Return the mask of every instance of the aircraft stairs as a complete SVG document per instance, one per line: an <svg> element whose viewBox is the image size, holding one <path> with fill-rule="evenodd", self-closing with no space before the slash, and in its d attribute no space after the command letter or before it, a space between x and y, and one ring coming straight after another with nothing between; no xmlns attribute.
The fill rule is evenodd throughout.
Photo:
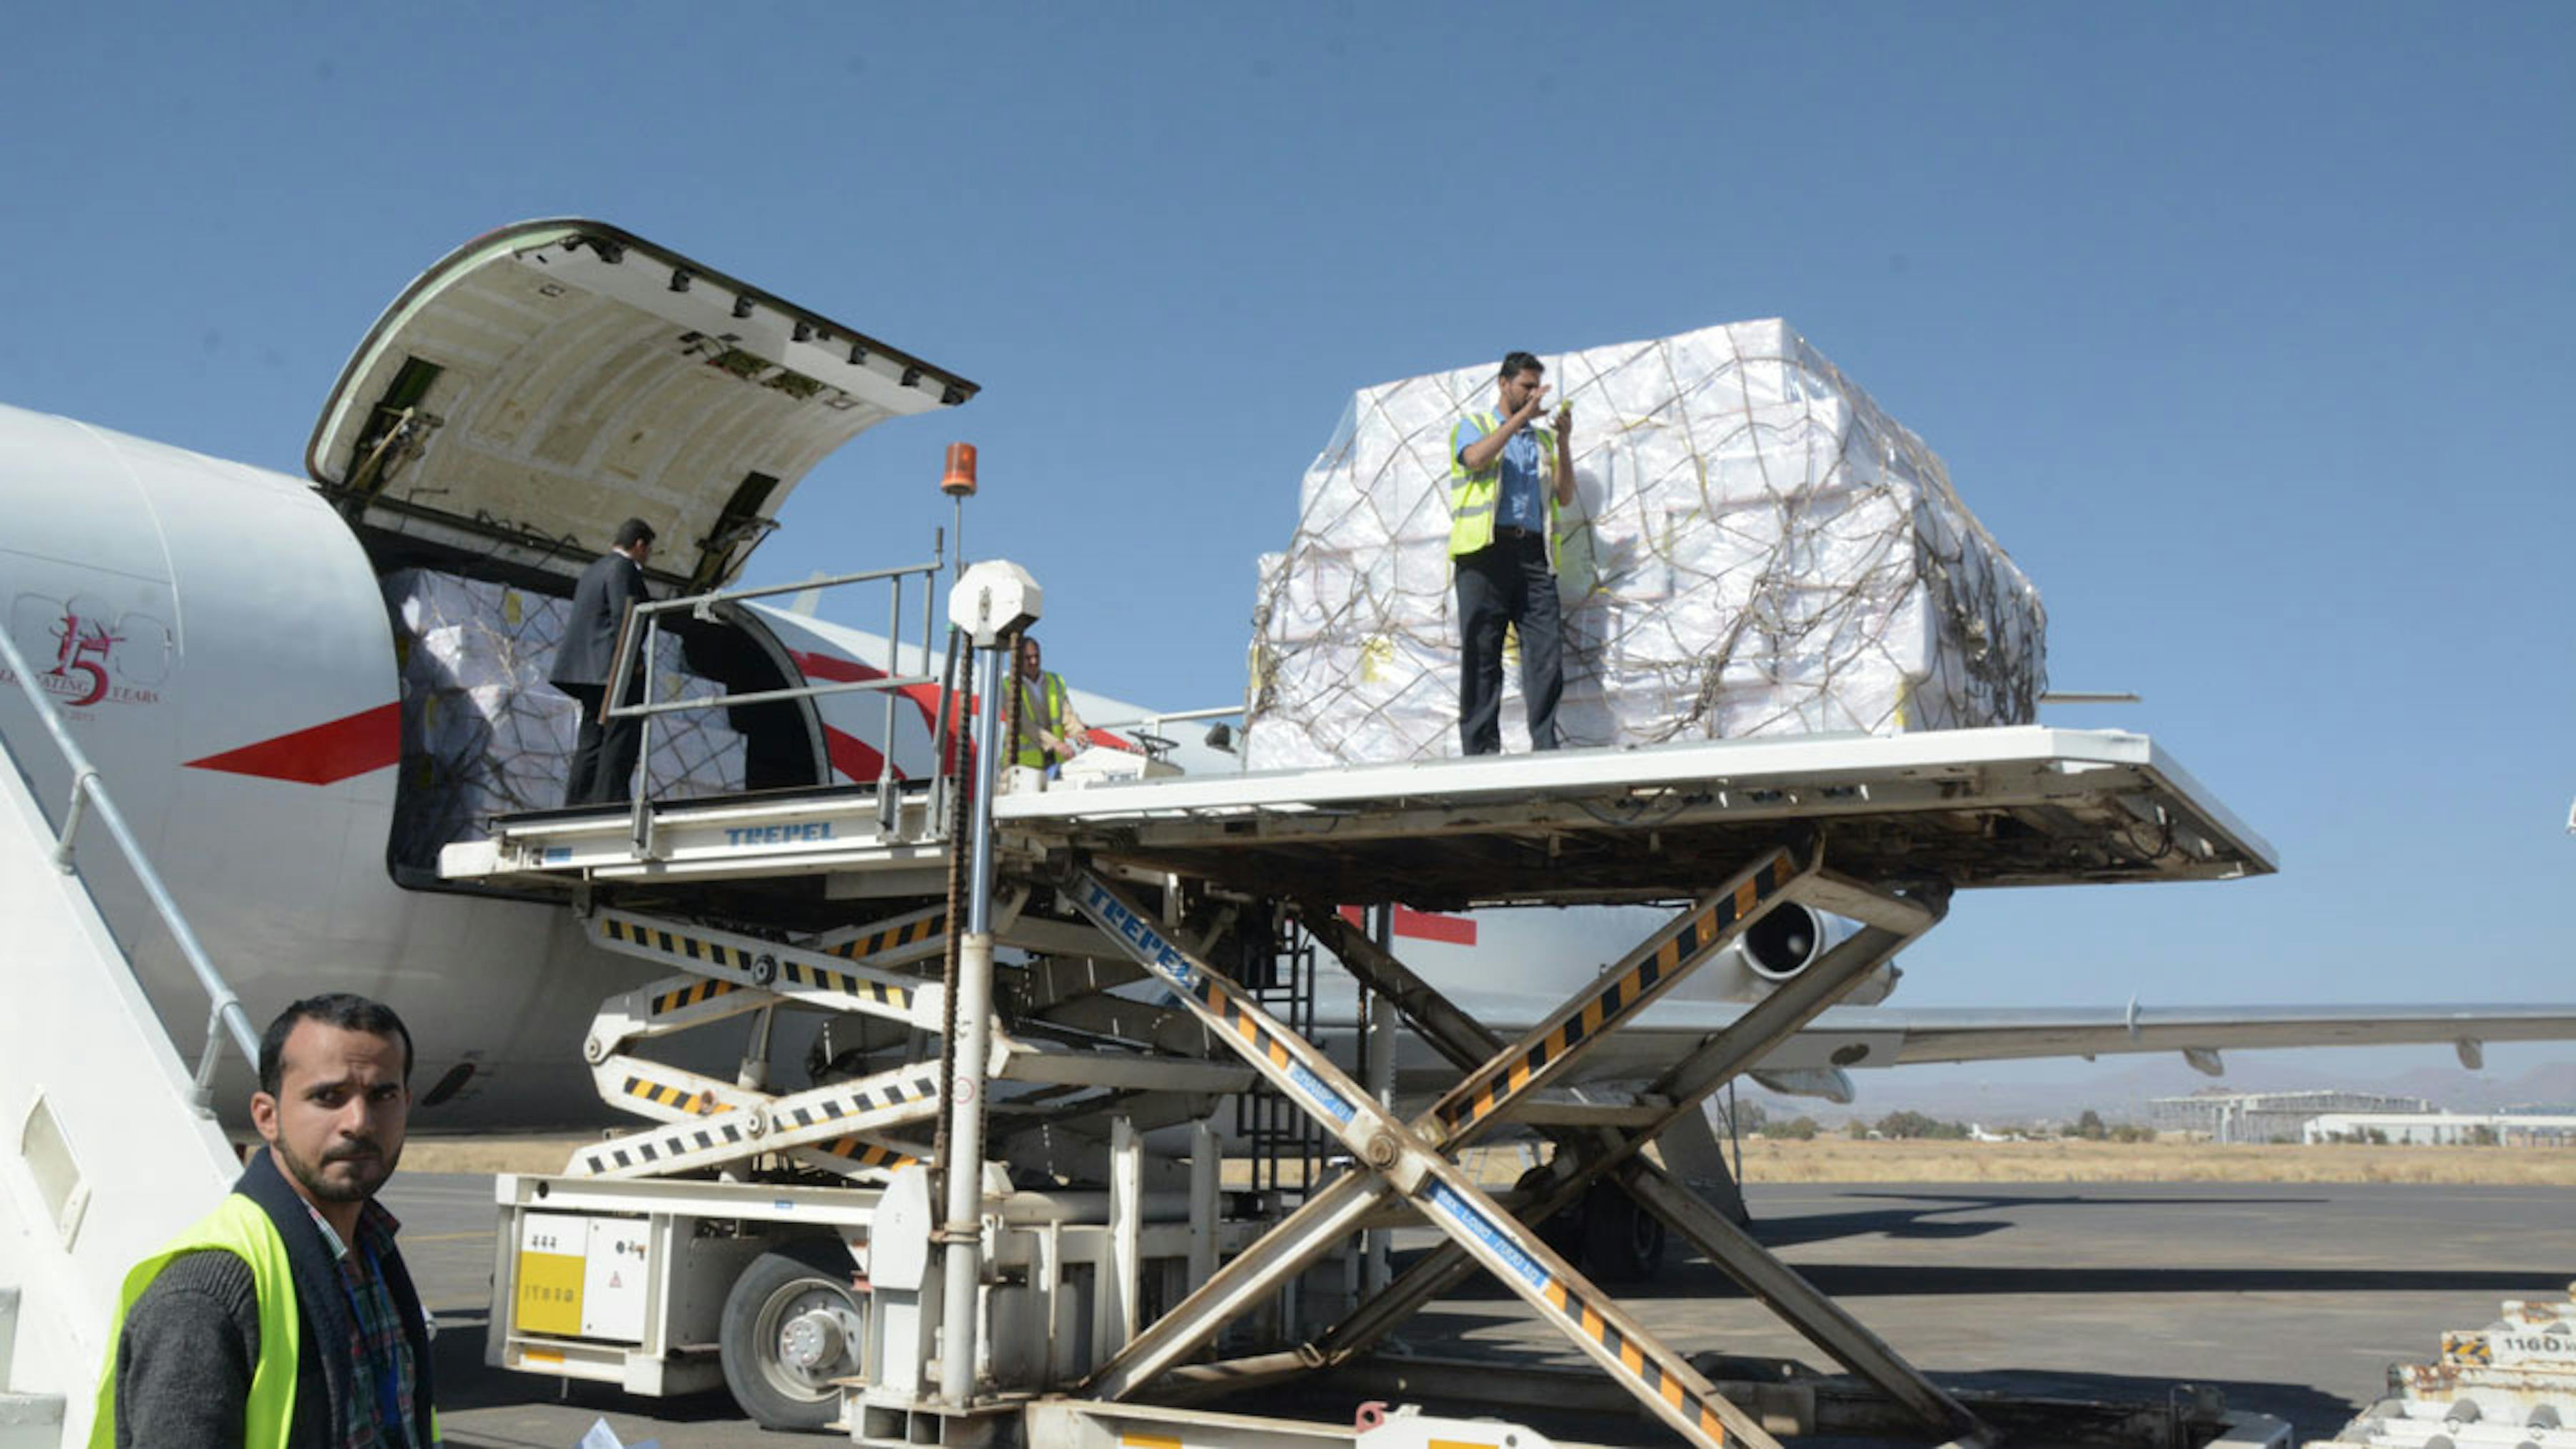
<svg viewBox="0 0 2576 1449"><path fill-rule="evenodd" d="M127 1269L221 1199L239 1163L206 1102L216 1052L228 1043L248 1056L256 1045L240 1007L200 952L98 776L32 683L38 677L4 636L0 652L33 708L0 693L0 921L8 922L11 1006L0 1010L0 1125L13 1149L0 1157L0 1449L85 1442L116 1295ZM163 942L192 960L214 1000L205 1051L194 1071L183 1062L120 940ZM156 902L163 916L147 930L113 930L99 897L149 912ZM58 827L34 793L59 784L69 802Z"/></svg>
<svg viewBox="0 0 2576 1449"><path fill-rule="evenodd" d="M1251 1190L1268 1195L1279 1213L1301 1203L1324 1182L1331 1143L1321 1127L1299 1107L1263 1082L1235 1098L1235 1125L1245 1153ZM1248 947L1241 955L1250 1000L1302 1038L1314 1039L1317 952L1310 935L1293 920L1275 923L1277 939L1262 931L1247 932ZM1268 1308L1264 1326L1293 1338L1299 1324L1300 1294L1283 1291Z"/></svg>
<svg viewBox="0 0 2576 1449"><path fill-rule="evenodd" d="M1322 1129L1293 1104L1266 1087L1237 1098L1237 1130L1246 1147L1253 1190L1277 1194L1284 1201L1298 1201L1320 1184L1327 1141ZM1249 935L1255 945L1244 953L1245 981L1250 999L1301 1037L1315 1037L1316 951L1311 937L1292 920L1285 923L1274 945L1263 932Z"/></svg>

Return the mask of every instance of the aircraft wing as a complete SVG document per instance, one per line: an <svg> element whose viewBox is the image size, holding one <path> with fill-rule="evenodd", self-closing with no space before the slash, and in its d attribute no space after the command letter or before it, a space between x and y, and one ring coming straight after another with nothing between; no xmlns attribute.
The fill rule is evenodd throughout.
<svg viewBox="0 0 2576 1449"><path fill-rule="evenodd" d="M2474 1067L2484 1042L2576 1039L2576 1005L2462 1005L2150 1007L2054 1009L1904 1009L1877 1007L1830 1007L1753 1068L1782 1089L1823 1096L1849 1092L1840 1070L1930 1063L2177 1052L2214 1076L2221 1050L2449 1043ZM1739 1003L1667 1001L1655 1005L1637 1022L1613 1034L1587 1054L1567 1085L1638 1083L1652 1080L1711 1034L1733 1024L1747 1008ZM1510 1038L1546 1014L1536 998L1492 994L1469 1007L1489 1029Z"/></svg>
<svg viewBox="0 0 2576 1449"><path fill-rule="evenodd" d="M1880 1008L1829 1009L1811 1029L1833 1030L1844 1017L1868 1017L1904 1033L1896 1063L1947 1062L2158 1051L2576 1039L2576 1005L2438 1005L2430 1006L2266 1007L1980 1010L1891 1010Z"/></svg>

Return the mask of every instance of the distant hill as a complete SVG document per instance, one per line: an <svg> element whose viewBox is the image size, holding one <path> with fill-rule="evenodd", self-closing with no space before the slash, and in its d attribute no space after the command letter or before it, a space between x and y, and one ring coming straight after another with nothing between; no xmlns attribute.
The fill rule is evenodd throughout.
<svg viewBox="0 0 2576 1449"><path fill-rule="evenodd" d="M2239 1091L2351 1090L2427 1099L2437 1111L2482 1112L2519 1104L2576 1102L2576 1061L2545 1064L2510 1076L2451 1067L2421 1067L2370 1077L2334 1071L2325 1055L2292 1063L2256 1057L2215 1080L2192 1070L2177 1059L2161 1057L2112 1066L2069 1066L2067 1076L2026 1080L2003 1074L1986 1074L1973 1067L1916 1067L1853 1074L1861 1095L1851 1107L1748 1090L1742 1097L1780 1120L1804 1115L1833 1126L1855 1115L1872 1121L1892 1111L1909 1110L1946 1120L1999 1125L2071 1120L2089 1108L2110 1121L2146 1121L2153 1098L2188 1095L2211 1088Z"/></svg>

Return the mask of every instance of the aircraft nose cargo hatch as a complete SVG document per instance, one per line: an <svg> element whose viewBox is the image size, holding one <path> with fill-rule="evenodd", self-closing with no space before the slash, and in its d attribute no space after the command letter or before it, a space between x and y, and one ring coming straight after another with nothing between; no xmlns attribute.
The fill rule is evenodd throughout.
<svg viewBox="0 0 2576 1449"><path fill-rule="evenodd" d="M671 583L712 589L734 578L799 480L833 449L880 421L964 403L977 385L842 325L603 223L570 219L520 223L475 240L428 269L390 306L344 368L307 448L307 471L349 519L373 535L569 577L609 546L609 533L624 516L641 516L658 531L653 573Z"/></svg>

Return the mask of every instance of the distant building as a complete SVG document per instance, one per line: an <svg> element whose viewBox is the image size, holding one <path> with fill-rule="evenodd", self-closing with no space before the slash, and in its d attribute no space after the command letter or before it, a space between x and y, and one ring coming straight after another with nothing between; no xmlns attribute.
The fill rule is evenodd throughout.
<svg viewBox="0 0 2576 1449"><path fill-rule="evenodd" d="M2306 1124L2304 1141L2315 1143L2358 1140L2403 1145L2486 1145L2576 1148L2576 1114L2550 1115L2508 1111L2483 1114L2464 1114L2421 1112L2320 1114Z"/></svg>
<svg viewBox="0 0 2576 1449"><path fill-rule="evenodd" d="M2309 1121L2325 1113L2426 1113L2431 1105L2423 1099L2341 1090L2253 1093L2211 1089L2190 1096L2152 1099L2151 1124L2157 1131L2194 1134L2215 1142L2299 1142L2304 1140Z"/></svg>

